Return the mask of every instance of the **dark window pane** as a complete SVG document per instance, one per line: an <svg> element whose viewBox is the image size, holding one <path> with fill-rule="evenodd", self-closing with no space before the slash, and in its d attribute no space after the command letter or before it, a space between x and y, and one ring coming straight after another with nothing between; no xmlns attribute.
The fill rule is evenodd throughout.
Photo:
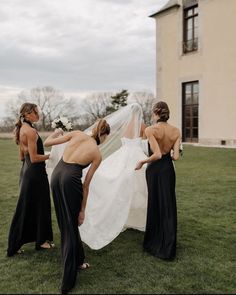
<svg viewBox="0 0 236 295"><path fill-rule="evenodd" d="M198 128L193 128L193 138L198 138Z"/></svg>
<svg viewBox="0 0 236 295"><path fill-rule="evenodd" d="M189 111L191 111L190 107L185 107L185 117L190 117L191 112Z"/></svg>
<svg viewBox="0 0 236 295"><path fill-rule="evenodd" d="M198 117L198 106L193 106L192 109L192 113L193 117Z"/></svg>
<svg viewBox="0 0 236 295"><path fill-rule="evenodd" d="M193 127L198 128L198 118L193 118Z"/></svg>
<svg viewBox="0 0 236 295"><path fill-rule="evenodd" d="M185 131L185 136L186 138L190 138L191 137L190 134L190 128L186 128Z"/></svg>
<svg viewBox="0 0 236 295"><path fill-rule="evenodd" d="M185 127L189 127L190 129L191 125L191 121L190 117L189 117L185 119Z"/></svg>

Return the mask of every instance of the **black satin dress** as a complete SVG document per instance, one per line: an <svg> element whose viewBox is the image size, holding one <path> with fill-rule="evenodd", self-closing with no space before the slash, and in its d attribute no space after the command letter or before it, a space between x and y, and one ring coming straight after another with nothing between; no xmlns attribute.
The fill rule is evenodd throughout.
<svg viewBox="0 0 236 295"><path fill-rule="evenodd" d="M146 171L146 178L148 190L148 198L147 219L146 228L143 245L144 250L157 257L168 260L173 260L176 255L176 246L177 224L177 215L176 202L175 187L176 179L174 167L170 153L163 155L161 159L148 164ZM149 145L149 155L153 154Z"/></svg>
<svg viewBox="0 0 236 295"><path fill-rule="evenodd" d="M84 251L78 228L78 218L83 198L83 188L81 180L83 169L88 167L74 163L70 163L64 162L62 158L53 171L51 178L51 186L58 224L61 234L61 250L63 269L61 291L64 295L73 288L75 284L77 275L78 267L84 263L84 257L85 259Z"/></svg>
<svg viewBox="0 0 236 295"><path fill-rule="evenodd" d="M16 210L11 224L8 241L7 256L13 256L20 249L23 244L31 242L35 242L35 248L39 249L41 244L42 244L46 241L52 241L53 237L51 217L51 209L50 192L48 179L45 166L45 162L31 163L29 154L26 154L22 166L20 176L20 191ZM37 153L43 155L44 155L44 150L42 140L38 134L37 145Z"/></svg>

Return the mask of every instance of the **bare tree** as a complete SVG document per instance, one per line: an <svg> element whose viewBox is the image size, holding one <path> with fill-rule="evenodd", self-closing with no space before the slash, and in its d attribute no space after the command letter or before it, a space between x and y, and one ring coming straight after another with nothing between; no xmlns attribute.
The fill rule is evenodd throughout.
<svg viewBox="0 0 236 295"><path fill-rule="evenodd" d="M12 132L14 128L15 122L15 118L7 116L7 117L2 118L0 121L0 132Z"/></svg>
<svg viewBox="0 0 236 295"><path fill-rule="evenodd" d="M73 125L73 129L75 130L79 130L83 131L89 127L93 124L95 120L87 113L81 113L83 114L78 114L80 115L72 118Z"/></svg>
<svg viewBox="0 0 236 295"><path fill-rule="evenodd" d="M28 91L23 91L19 93L17 101L12 101L8 104L7 108L11 118L12 117L17 118L19 111L19 107L25 102L31 102L37 104L40 109L41 113L41 119L39 124L39 128L46 130L51 130L51 124L54 119L60 115L66 116L70 118L74 115L76 109L75 106L75 101L72 99L66 99L61 91L57 90L50 86L43 87L35 87Z"/></svg>
<svg viewBox="0 0 236 295"><path fill-rule="evenodd" d="M87 115L87 119L90 124L92 125L98 118L102 118L106 116L108 114L107 109L108 105L109 105L111 100L112 92L96 92L89 95L84 99L80 105L81 105L81 111L85 114Z"/></svg>
<svg viewBox="0 0 236 295"><path fill-rule="evenodd" d="M152 111L152 107L156 100L154 97L153 93L147 92L133 92L130 96L128 100L129 101L134 101L138 103L141 107L143 112L144 120L145 124L150 125L151 123Z"/></svg>

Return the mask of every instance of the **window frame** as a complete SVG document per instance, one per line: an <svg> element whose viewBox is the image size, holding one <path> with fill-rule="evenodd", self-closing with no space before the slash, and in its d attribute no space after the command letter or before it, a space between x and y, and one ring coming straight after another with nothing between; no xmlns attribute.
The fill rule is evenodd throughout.
<svg viewBox="0 0 236 295"><path fill-rule="evenodd" d="M195 22L196 18L198 22L198 18L199 15L198 10L198 4L196 4L189 7L184 8L183 11L183 52L184 54L196 51L198 50L198 37L199 33L198 32L196 37L196 29L197 27L197 32L199 27L198 23L196 27ZM192 22L191 35L192 33L192 39L188 39L188 23L190 19ZM192 14L188 15L191 10L192 12ZM195 10L197 7L197 12L195 12ZM190 42L190 47L189 45Z"/></svg>
<svg viewBox="0 0 236 295"><path fill-rule="evenodd" d="M190 142L198 142L199 138L199 83L198 79L193 81L183 82L182 85L182 129L183 141ZM186 103L187 91L186 91L188 86L190 86L190 101ZM194 92L194 85L198 85L198 92ZM196 104L194 95L197 93L198 100ZM186 136L187 132L189 132L189 136ZM197 125L196 127L195 123L197 119ZM194 132L196 132L197 136L194 135ZM191 122L187 125L186 122ZM195 113L197 110L197 116Z"/></svg>

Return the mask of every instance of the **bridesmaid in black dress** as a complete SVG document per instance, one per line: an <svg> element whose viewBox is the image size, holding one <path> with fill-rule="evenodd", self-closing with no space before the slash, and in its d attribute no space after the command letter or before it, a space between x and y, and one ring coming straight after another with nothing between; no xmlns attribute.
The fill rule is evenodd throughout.
<svg viewBox="0 0 236 295"><path fill-rule="evenodd" d="M110 128L105 120L100 120L93 130L92 137L80 131L73 131L61 136L57 130L45 140L44 145L49 146L68 142L65 149L63 156L55 168L51 177L51 186L58 224L61 234L61 251L63 268L63 272L61 288L61 292L65 294L71 290L75 284L78 270L88 268L89 264L84 262L85 256L83 247L78 228L83 222L85 217L85 210L88 194L90 182L101 161L101 154L97 146L104 141L110 132ZM81 180L83 169L91 164L87 173L83 185Z"/></svg>
<svg viewBox="0 0 236 295"><path fill-rule="evenodd" d="M20 191L16 210L11 224L8 241L7 256L12 256L15 254L20 254L24 252L20 249L23 244L31 242L35 242L35 246L36 250L53 248L54 244L52 243L53 237L51 219L51 212L50 193L48 180L45 167L45 160L49 158L49 155L44 155L44 150L42 140L32 125L33 122L37 122L39 119L37 105L30 103L24 103L21 107L19 120L16 124L15 135L16 144L19 145L20 157L22 161L22 167L20 175Z"/></svg>
<svg viewBox="0 0 236 295"><path fill-rule="evenodd" d="M146 171L146 178L148 189L148 197L147 220L143 246L144 250L157 257L167 260L173 260L176 255L177 216L175 189L175 185L176 181L175 172L172 160L177 160L179 157L179 152L181 136L179 129L167 123L169 116L169 109L166 103L160 101L153 106L153 117L157 123L145 129L145 132L149 142L149 158L138 163L136 169L140 169L144 163L148 163Z"/></svg>

